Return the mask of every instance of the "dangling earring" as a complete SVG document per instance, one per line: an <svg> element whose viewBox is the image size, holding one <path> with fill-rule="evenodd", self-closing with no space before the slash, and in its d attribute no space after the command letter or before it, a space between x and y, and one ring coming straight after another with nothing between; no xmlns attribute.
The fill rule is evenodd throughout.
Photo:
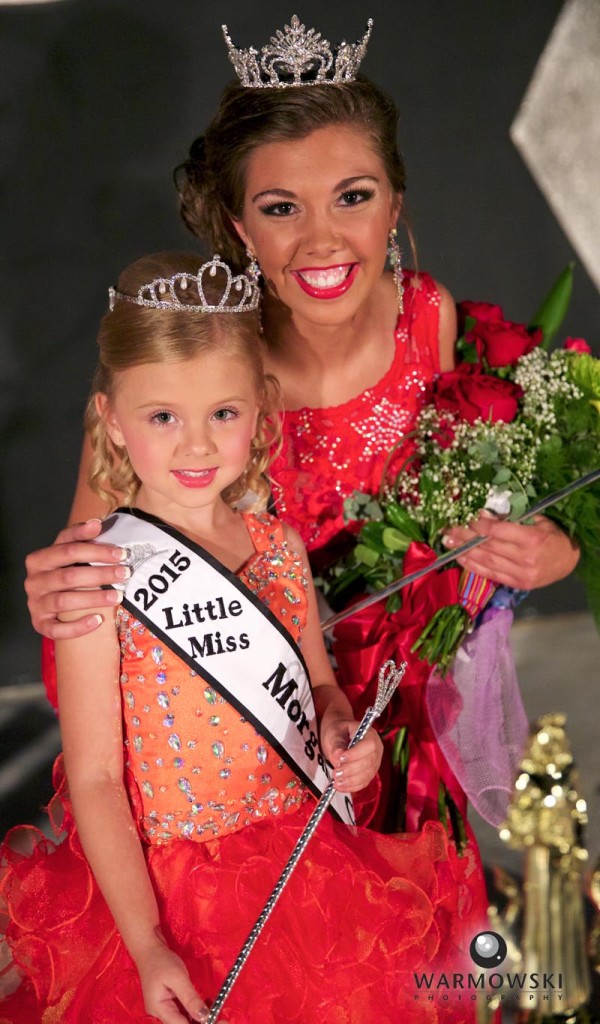
<svg viewBox="0 0 600 1024"><path fill-rule="evenodd" d="M397 228L392 228L389 233L387 253L397 291L399 312L401 316L404 311L402 274L401 257L402 253L397 241Z"/></svg>
<svg viewBox="0 0 600 1024"><path fill-rule="evenodd" d="M261 268L254 253L247 247L246 254L249 262L246 268L246 274L253 285L258 287L262 276ZM263 327L261 306L259 303L258 310L258 329L261 336L263 335Z"/></svg>
<svg viewBox="0 0 600 1024"><path fill-rule="evenodd" d="M245 271L253 284L258 285L261 275L261 269L254 253L248 248L246 248L246 255L249 261Z"/></svg>

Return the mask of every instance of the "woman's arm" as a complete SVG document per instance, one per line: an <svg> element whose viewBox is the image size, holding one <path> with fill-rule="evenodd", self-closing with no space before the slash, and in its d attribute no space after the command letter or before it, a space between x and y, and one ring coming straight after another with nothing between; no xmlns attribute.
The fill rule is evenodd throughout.
<svg viewBox="0 0 600 1024"><path fill-rule="evenodd" d="M347 793L356 792L364 788L375 775L381 762L383 748L380 738L373 729L349 752L347 747L358 727L349 701L338 685L331 668L324 642L319 620L316 594L304 544L295 530L284 524L284 534L291 548L301 554L308 583L308 602L307 621L302 637L302 652L308 668L311 681L323 752L334 768L334 782L337 789Z"/></svg>
<svg viewBox="0 0 600 1024"><path fill-rule="evenodd" d="M184 1024L186 1018L178 1011L176 1000L197 1020L205 1006L191 985L185 965L166 945L161 935L158 907L147 870L141 842L131 813L123 777L123 744L119 679L119 650L114 618L105 618L94 634L57 643L56 652L61 729L66 770L75 818L84 851L124 942L139 970L147 1012L155 1015L163 1024Z"/></svg>
<svg viewBox="0 0 600 1024"><path fill-rule="evenodd" d="M127 568L118 564L125 556L121 548L104 545L102 549L89 543L99 536L101 529L100 519L95 517L106 514L107 509L98 497L93 494L87 482L91 451L90 441L86 436L83 446L76 492L67 528L60 532L53 545L30 554L25 561L27 574L25 585L33 628L44 636L54 639L78 637L97 629L102 619L120 599L118 591L96 589L126 579ZM69 615L68 621L59 617L59 613L70 613L76 611L81 614L76 616ZM95 561L109 562L107 567L85 565ZM98 610L94 614L89 612L92 607Z"/></svg>
<svg viewBox="0 0 600 1024"><path fill-rule="evenodd" d="M447 372L455 368L455 348L457 337L457 315L455 302L449 291L440 282L435 282L441 298L439 312L439 324L438 331L440 372Z"/></svg>

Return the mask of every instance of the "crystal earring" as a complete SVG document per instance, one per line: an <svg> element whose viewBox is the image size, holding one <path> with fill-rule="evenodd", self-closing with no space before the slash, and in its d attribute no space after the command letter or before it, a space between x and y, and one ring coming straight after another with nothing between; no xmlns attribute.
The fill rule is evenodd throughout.
<svg viewBox="0 0 600 1024"><path fill-rule="evenodd" d="M401 260L402 253L397 241L397 228L392 228L389 233L387 253L392 272L395 285L397 290L399 313L403 314L404 310L403 295L402 271Z"/></svg>
<svg viewBox="0 0 600 1024"><path fill-rule="evenodd" d="M246 268L246 274L253 286L258 287L262 276L261 268L254 253L247 247L246 254L249 262ZM258 311L258 329L261 336L264 334L263 327L261 306L259 302Z"/></svg>
<svg viewBox="0 0 600 1024"><path fill-rule="evenodd" d="M261 269L254 253L248 248L246 248L246 255L249 261L246 269L246 273L252 283L257 285L259 283L261 275Z"/></svg>

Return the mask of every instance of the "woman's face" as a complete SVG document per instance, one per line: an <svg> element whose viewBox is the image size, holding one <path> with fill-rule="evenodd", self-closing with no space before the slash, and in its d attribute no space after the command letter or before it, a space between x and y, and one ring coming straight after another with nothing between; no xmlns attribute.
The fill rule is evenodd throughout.
<svg viewBox="0 0 600 1024"><path fill-rule="evenodd" d="M347 125L319 128L301 140L265 144L254 151L248 161L243 215L235 225L245 244L255 253L270 288L291 311L295 318L323 325L335 325L350 321L368 299L384 268L389 230L395 225L402 200L392 192L382 161L363 132Z"/></svg>

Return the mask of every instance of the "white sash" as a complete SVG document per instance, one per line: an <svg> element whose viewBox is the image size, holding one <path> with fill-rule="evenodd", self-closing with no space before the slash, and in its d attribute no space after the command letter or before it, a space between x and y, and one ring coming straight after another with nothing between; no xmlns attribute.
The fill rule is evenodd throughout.
<svg viewBox="0 0 600 1024"><path fill-rule="evenodd" d="M298 647L280 622L245 584L200 546L157 518L134 509L122 509L105 519L101 540L129 549L132 574L124 588L123 605L186 664L208 682L252 724L315 795L320 796L330 782L330 769L319 747L315 709L306 666ZM350 825L355 822L351 796L337 792L330 806L336 817Z"/></svg>

